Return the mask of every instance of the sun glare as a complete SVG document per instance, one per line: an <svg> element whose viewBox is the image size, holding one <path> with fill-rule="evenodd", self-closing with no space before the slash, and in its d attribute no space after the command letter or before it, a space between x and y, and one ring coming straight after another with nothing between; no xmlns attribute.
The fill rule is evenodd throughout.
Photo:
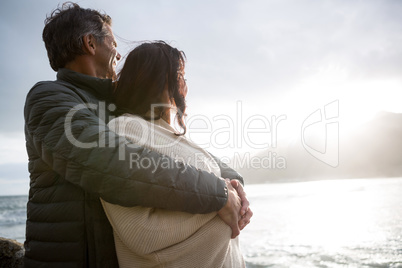
<svg viewBox="0 0 402 268"><path fill-rule="evenodd" d="M320 73L307 79L283 98L282 105L286 106L288 117L293 118L295 123L299 124L304 121L307 117L320 108L323 112L325 106L335 101L339 102L339 130L341 135L348 136L360 127L361 125L370 120L380 111L402 112L400 106L397 102L397 93L402 85L402 81L398 80L377 80L373 79L367 80L351 80L345 73L340 70L328 70Z"/></svg>
<svg viewBox="0 0 402 268"><path fill-rule="evenodd" d="M220 100L216 103L224 112L218 113L213 109L209 110L204 107L191 102L189 106L189 118L201 115L207 119L208 124L204 124L198 128L196 122L189 123L189 134L196 142L210 146L208 150L216 150L215 153L224 152L227 156L240 151L249 152L256 151L266 148L272 149L274 145L280 147L292 141L299 141L307 135L306 139L321 143L322 137L327 138L326 131L328 115L326 110L330 107L331 113L330 117L332 123L337 123L340 138L348 138L364 124L373 119L379 111L402 112L396 96L402 85L402 80L396 79L392 80L368 79L352 79L347 72L339 68L332 67L320 71L315 75L305 79L281 96L261 95L258 100L247 99L240 101L227 103ZM318 123L303 132L303 127L308 118L319 114ZM254 144L266 146L250 146L250 140ZM249 133L249 130L260 133ZM211 107L216 105L211 103Z"/></svg>
<svg viewBox="0 0 402 268"><path fill-rule="evenodd" d="M299 231L297 238L301 244L309 244L322 247L328 250L337 250L343 246L348 245L361 244L374 239L371 235L370 231L375 221L375 213L371 210L376 206L376 202L380 202L380 197L376 198L371 196L367 196L366 192L362 190L361 181L349 182L349 184L339 184L335 181L313 182L300 185L309 187L308 191L311 191L311 195L306 196L303 201L297 204L301 207L293 209L301 214L292 214L295 221L295 225Z"/></svg>

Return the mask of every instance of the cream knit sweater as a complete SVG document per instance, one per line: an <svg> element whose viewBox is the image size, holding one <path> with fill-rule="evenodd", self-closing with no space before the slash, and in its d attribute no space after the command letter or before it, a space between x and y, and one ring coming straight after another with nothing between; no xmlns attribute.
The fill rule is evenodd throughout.
<svg viewBox="0 0 402 268"><path fill-rule="evenodd" d="M193 214L138 206L134 207L124 207L106 202L101 200L107 216L114 230L114 236L119 264L120 268L131 267L204 267L208 268L227 267L246 267L240 250L238 238L231 240L231 229L218 217L216 212L205 214ZM137 116L126 114L111 121L108 127L120 135L135 143L157 152L167 155L185 163L210 172L220 176L219 166L207 152L184 137L175 135L171 126L162 119L157 120L152 123Z"/></svg>

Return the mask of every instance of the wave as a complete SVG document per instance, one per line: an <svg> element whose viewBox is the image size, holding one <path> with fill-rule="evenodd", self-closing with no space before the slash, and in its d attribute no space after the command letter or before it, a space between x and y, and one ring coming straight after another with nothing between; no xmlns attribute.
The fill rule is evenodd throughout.
<svg viewBox="0 0 402 268"><path fill-rule="evenodd" d="M25 224L27 216L26 213L26 208L27 196L0 196L0 226L10 226L14 225Z"/></svg>
<svg viewBox="0 0 402 268"><path fill-rule="evenodd" d="M19 209L21 210L6 211L2 211L4 212L0 213L0 226L5 226L21 224L25 224L27 218L25 209Z"/></svg>

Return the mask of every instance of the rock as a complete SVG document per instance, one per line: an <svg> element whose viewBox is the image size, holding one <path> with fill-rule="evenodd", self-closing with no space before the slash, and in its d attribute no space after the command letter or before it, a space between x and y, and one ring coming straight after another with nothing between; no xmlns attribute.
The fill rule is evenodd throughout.
<svg viewBox="0 0 402 268"><path fill-rule="evenodd" d="M24 249L22 244L14 240L4 238L0 237L0 267L15 268L21 268L23 267L23 263Z"/></svg>

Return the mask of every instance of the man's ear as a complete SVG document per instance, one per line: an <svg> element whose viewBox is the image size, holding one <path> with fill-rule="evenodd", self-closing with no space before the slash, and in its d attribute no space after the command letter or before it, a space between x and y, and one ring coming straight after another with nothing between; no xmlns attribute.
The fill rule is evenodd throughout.
<svg viewBox="0 0 402 268"><path fill-rule="evenodd" d="M91 55L95 55L96 47L96 43L95 39L93 35L89 34L90 35L85 35L83 38L83 51Z"/></svg>

